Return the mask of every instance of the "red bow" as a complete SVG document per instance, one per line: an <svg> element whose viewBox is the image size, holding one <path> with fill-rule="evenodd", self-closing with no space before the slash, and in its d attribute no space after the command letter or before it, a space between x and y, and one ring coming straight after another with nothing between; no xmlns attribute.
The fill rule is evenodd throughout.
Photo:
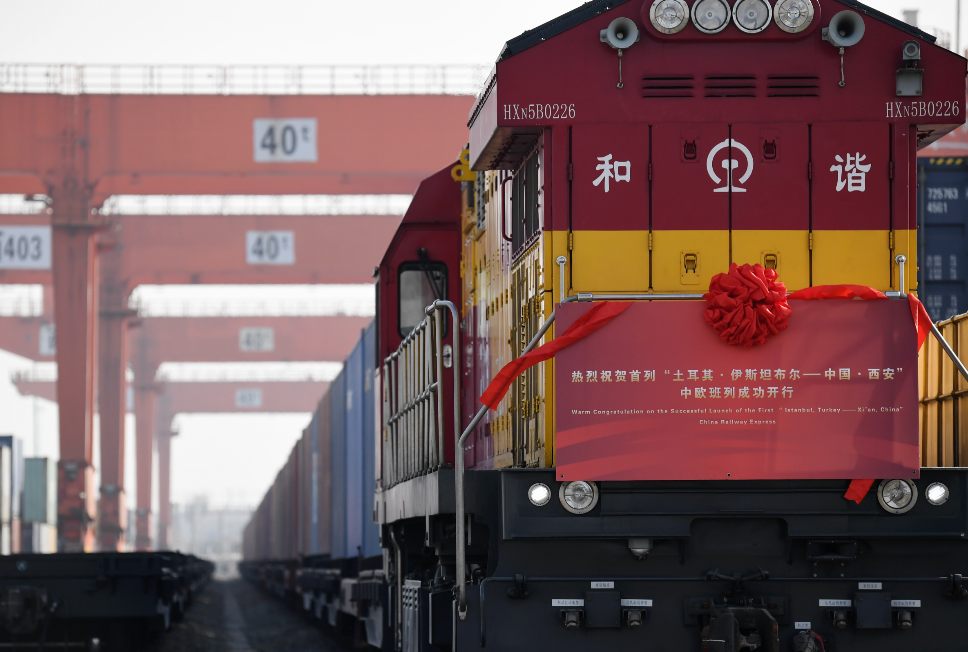
<svg viewBox="0 0 968 652"><path fill-rule="evenodd" d="M777 271L764 268L759 264L738 266L734 263L730 265L729 273L718 274L711 279L708 293L702 295L706 301L705 320L717 331L724 342L733 345L741 345L745 348L758 344L764 344L768 338L787 328L787 318L793 313L787 302L786 288L783 283L777 281Z"/></svg>

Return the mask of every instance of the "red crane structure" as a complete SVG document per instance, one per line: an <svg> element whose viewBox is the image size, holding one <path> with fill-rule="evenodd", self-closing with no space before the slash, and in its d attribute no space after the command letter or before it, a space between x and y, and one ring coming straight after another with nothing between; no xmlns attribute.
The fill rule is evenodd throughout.
<svg viewBox="0 0 968 652"><path fill-rule="evenodd" d="M125 375L129 359L126 333L129 321L138 314L127 306L132 289L143 284L306 284L367 283L400 218L392 215L272 215L125 215L112 217L112 228L101 236L101 272L99 318L99 342L98 407L100 415L101 479L98 525L98 548L106 550L123 548L126 516L123 484ZM0 280L11 282L50 282L41 270L0 271ZM250 233L262 238L263 258L273 237L286 243L274 262L260 260ZM17 216L0 216L0 224L42 226L51 219L48 215ZM139 425L139 447L148 451L148 462L138 465L150 476L151 429ZM136 406L152 399L150 386L136 385ZM188 336L172 342L174 348L191 346ZM209 358L174 357L179 360L203 361ZM137 378L154 378L143 368ZM350 342L335 360L340 360L352 346ZM233 361L238 357L220 357L212 361ZM143 415L138 424L153 423ZM167 359L155 360L154 368ZM59 365L59 380L64 369Z"/></svg>
<svg viewBox="0 0 968 652"><path fill-rule="evenodd" d="M98 210L111 195L244 194L252 195L412 193L420 180L450 160L466 139L465 119L473 98L459 95L166 95L86 94L83 84L73 94L0 93L0 124L16 124L17 129L0 129L0 193L44 194L49 198L51 231L49 246L55 309L61 323L71 325L57 330L58 388L61 454L58 483L59 550L92 550L95 536L90 526L96 513L92 460L92 423L99 340L102 348L100 402L112 412L102 416L102 433L116 440L123 402L124 330L131 316L125 294L139 283L161 282L147 263L141 276L121 274L126 250L134 260L160 262L180 282L246 282L225 268L205 277L188 261L183 248L195 241L196 225L171 220L137 249L123 225ZM223 251L236 267L246 268L223 234L216 233L216 239L204 241L204 260L217 260ZM98 252L121 251L121 260L103 263L117 284L103 284L98 294ZM41 282L42 272L0 272L0 283ZM362 242L372 235L357 223L349 230ZM101 496L114 504L124 504L121 496ZM348 241L333 237L337 250ZM311 254L310 259L318 264L324 257Z"/></svg>

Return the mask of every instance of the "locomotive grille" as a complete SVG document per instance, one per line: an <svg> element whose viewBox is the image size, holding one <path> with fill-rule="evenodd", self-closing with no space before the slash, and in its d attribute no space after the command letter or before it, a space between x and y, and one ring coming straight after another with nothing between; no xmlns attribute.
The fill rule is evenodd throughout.
<svg viewBox="0 0 968 652"><path fill-rule="evenodd" d="M692 75L679 75L681 76L642 77L642 98L668 98L693 97L694 84Z"/></svg>
<svg viewBox="0 0 968 652"><path fill-rule="evenodd" d="M757 81L754 75L712 75L705 78L705 97L729 97L733 98L744 97L757 97Z"/></svg>
<svg viewBox="0 0 968 652"><path fill-rule="evenodd" d="M814 76L790 75L788 76L769 76L767 82L767 97L819 97L819 78Z"/></svg>

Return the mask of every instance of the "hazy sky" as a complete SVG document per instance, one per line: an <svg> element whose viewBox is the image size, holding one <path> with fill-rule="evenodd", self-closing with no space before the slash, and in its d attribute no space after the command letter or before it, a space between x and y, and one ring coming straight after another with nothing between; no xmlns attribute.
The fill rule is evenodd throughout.
<svg viewBox="0 0 968 652"><path fill-rule="evenodd" d="M303 64L462 63L487 64L494 61L504 41L582 4L577 0L490 0L485 4L435 0L371 0L365 3L328 0L235 0L231 2L211 0L169 0L160 3L125 0L0 0L0 62L186 64ZM899 18L903 9L920 8L922 28L942 27L953 32L956 0L871 0L866 4ZM968 25L968 16L963 16L962 25Z"/></svg>
<svg viewBox="0 0 968 652"><path fill-rule="evenodd" d="M177 64L445 64L452 63L491 64L506 40L581 4L578 0L491 0L486 3L455 2L451 0L371 0L367 3L326 0L221 1L209 0L167 0L163 2L138 2L130 0L0 0L0 63ZM181 433L173 443L173 496L178 502L205 493L216 503L254 503L269 484L306 422L306 414L274 417L204 416L181 418ZM0 431L14 431L47 453L56 447L56 405L19 397L7 380L8 371L27 362L0 353L0 403L5 415ZM927 31L940 26L954 33L955 0L870 0L870 5L899 18L903 9L920 8L920 26ZM968 16L962 16L962 24L968 27ZM961 39L968 42L968 28ZM641 6L634 0L628 7Z"/></svg>

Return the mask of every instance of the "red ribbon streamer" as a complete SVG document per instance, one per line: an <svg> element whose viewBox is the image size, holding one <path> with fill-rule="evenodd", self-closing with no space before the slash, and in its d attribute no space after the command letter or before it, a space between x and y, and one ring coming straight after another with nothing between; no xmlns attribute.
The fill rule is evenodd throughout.
<svg viewBox="0 0 968 652"><path fill-rule="evenodd" d="M584 338L605 325L622 313L630 306L632 302L602 302L596 304L584 315L577 320L560 336L538 348L516 359L504 366L494 378L479 400L491 409L496 409L517 376L536 364L554 357L558 351Z"/></svg>
<svg viewBox="0 0 968 652"><path fill-rule="evenodd" d="M826 285L806 288L797 291L788 295L787 299L800 299L804 300L819 299L888 299L886 295L875 289L866 286L850 285ZM918 351L921 348L931 329L932 322L925 309L917 297L907 294L908 299L918 338ZM844 498L860 504L868 493L875 480L871 479L852 479Z"/></svg>

